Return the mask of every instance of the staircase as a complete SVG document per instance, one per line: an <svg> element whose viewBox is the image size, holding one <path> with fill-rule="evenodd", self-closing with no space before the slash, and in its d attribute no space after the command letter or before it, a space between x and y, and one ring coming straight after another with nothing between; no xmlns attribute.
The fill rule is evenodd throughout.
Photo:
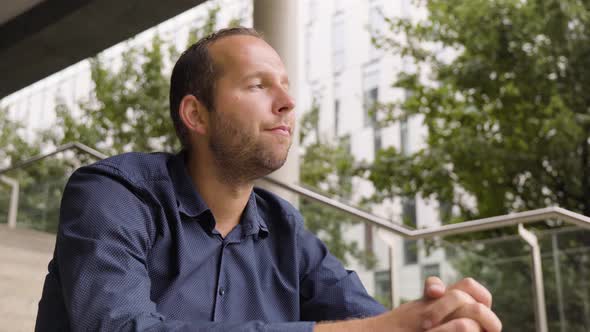
<svg viewBox="0 0 590 332"><path fill-rule="evenodd" d="M4 318L0 326L0 331L12 332L27 331L33 331L35 322L38 305L48 264L52 256L55 242L55 235L26 229L9 229L6 224L0 224L0 317Z"/></svg>

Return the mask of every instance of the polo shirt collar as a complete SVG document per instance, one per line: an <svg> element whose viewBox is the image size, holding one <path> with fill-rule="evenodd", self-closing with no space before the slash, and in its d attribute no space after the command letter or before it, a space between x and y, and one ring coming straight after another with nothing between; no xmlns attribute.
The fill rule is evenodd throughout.
<svg viewBox="0 0 590 332"><path fill-rule="evenodd" d="M211 213L209 208L194 186L191 178L186 167L187 156L184 150L173 156L170 167L170 175L175 191L179 212L189 217L197 217L206 212ZM268 226L260 215L257 205L257 196L253 189L240 219L240 223L243 235L252 235L257 234L264 237L268 234ZM213 223L210 228L215 228Z"/></svg>
<svg viewBox="0 0 590 332"><path fill-rule="evenodd" d="M253 189L249 197L248 201L244 210L241 217L240 222L243 228L243 234L247 236L248 235L254 235L258 234L258 236L265 237L269 232L267 225L264 220L260 215L256 200L257 200L257 196Z"/></svg>
<svg viewBox="0 0 590 332"><path fill-rule="evenodd" d="M171 158L170 175L176 196L179 212L190 217L196 217L209 210L209 208L205 202L199 194L194 186L191 178L186 167L186 161L187 159L186 152L183 150Z"/></svg>

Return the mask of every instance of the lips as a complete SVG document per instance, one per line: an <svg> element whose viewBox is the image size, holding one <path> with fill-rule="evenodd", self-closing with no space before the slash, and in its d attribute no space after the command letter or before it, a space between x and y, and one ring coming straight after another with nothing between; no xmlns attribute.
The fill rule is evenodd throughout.
<svg viewBox="0 0 590 332"><path fill-rule="evenodd" d="M273 133L282 135L286 136L290 136L291 134L291 128L288 126L284 125L280 125L267 130Z"/></svg>

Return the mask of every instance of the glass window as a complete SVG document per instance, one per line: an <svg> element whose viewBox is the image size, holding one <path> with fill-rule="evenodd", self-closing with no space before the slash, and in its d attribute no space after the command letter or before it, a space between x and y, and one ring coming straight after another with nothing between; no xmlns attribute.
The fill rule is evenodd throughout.
<svg viewBox="0 0 590 332"><path fill-rule="evenodd" d="M313 55L312 48L312 31L313 27L308 25L305 29L305 72L307 80L310 81L312 78L312 60L311 60Z"/></svg>
<svg viewBox="0 0 590 332"><path fill-rule="evenodd" d="M376 156L378 151L382 149L382 134L380 129L376 126L374 126L374 131L373 135L374 155Z"/></svg>
<svg viewBox="0 0 590 332"><path fill-rule="evenodd" d="M308 17L309 21L314 21L317 19L318 9L318 0L309 0L308 5Z"/></svg>
<svg viewBox="0 0 590 332"><path fill-rule="evenodd" d="M342 13L345 9L345 0L334 0L333 5L334 13L337 14Z"/></svg>
<svg viewBox="0 0 590 332"><path fill-rule="evenodd" d="M422 268L422 281L424 282L428 277L433 276L440 276L440 268L439 264L425 264Z"/></svg>
<svg viewBox="0 0 590 332"><path fill-rule="evenodd" d="M368 26L369 34L369 61L378 60L381 56L381 50L376 47L372 41L372 37L379 35L384 29L385 22L382 9L380 6L372 4L369 8Z"/></svg>
<svg viewBox="0 0 590 332"><path fill-rule="evenodd" d="M452 211L453 205L451 202L447 201L439 201L439 220L440 220L442 224L446 224L450 222L452 218Z"/></svg>
<svg viewBox="0 0 590 332"><path fill-rule="evenodd" d="M403 245L404 253L404 264L407 265L412 264L416 264L418 261L418 250L417 241L415 240L404 239Z"/></svg>
<svg viewBox="0 0 590 332"><path fill-rule="evenodd" d="M403 154L408 154L409 152L409 129L408 122L407 118L404 118L404 119L400 121L400 152Z"/></svg>
<svg viewBox="0 0 590 332"><path fill-rule="evenodd" d="M332 28L332 51L333 71L338 73L344 69L346 60L346 45L345 41L346 33L344 17L343 15L337 15L333 17Z"/></svg>
<svg viewBox="0 0 590 332"><path fill-rule="evenodd" d="M402 219L404 224L415 229L417 225L416 214L416 203L414 198L402 198ZM404 239L404 264L414 264L418 262L418 246L416 240L410 240Z"/></svg>
<svg viewBox="0 0 590 332"><path fill-rule="evenodd" d="M389 270L383 270L381 271L376 271L374 274L375 285L375 289L374 298L383 304L387 307L391 307L391 275Z"/></svg>
<svg viewBox="0 0 590 332"><path fill-rule="evenodd" d="M334 99L334 136L338 136L339 134L339 130L340 110L340 102L337 98L335 101Z"/></svg>
<svg viewBox="0 0 590 332"><path fill-rule="evenodd" d="M377 123L376 118L375 106L377 105L378 99L378 94L379 92L377 87L374 87L364 92L364 127L370 126L374 127Z"/></svg>
<svg viewBox="0 0 590 332"><path fill-rule="evenodd" d="M408 226L414 228L417 226L416 203L414 198L405 198L403 199L402 200L402 215L403 223Z"/></svg>

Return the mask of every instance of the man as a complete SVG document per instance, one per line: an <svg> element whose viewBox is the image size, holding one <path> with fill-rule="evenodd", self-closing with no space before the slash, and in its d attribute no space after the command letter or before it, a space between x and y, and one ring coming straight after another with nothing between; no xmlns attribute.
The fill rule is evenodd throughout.
<svg viewBox="0 0 590 332"><path fill-rule="evenodd" d="M184 149L180 154L124 154L81 168L73 174L64 192L55 252L44 287L36 327L38 331L54 330L259 331L499 331L502 325L490 309L491 297L486 289L469 278L445 290L439 279L428 280L424 299L387 311L367 294L355 273L344 269L316 237L304 229L301 216L290 204L269 192L253 187L253 181L281 167L291 144L295 121L294 102L288 93L289 82L282 61L275 51L252 29L235 28L220 31L198 42L183 53L173 69L170 93L171 116Z"/></svg>

